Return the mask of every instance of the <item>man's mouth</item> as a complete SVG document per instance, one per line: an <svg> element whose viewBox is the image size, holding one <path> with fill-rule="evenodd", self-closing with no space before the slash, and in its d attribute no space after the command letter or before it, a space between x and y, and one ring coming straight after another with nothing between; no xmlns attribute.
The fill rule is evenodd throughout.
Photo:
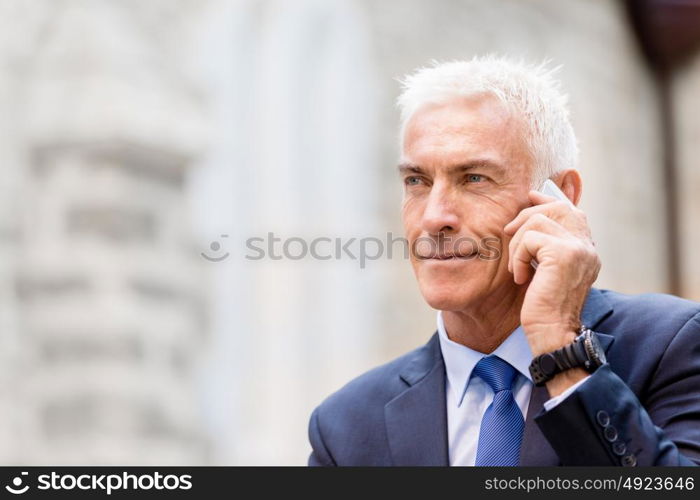
<svg viewBox="0 0 700 500"><path fill-rule="evenodd" d="M470 253L457 253L445 252L427 255L417 255L418 260L436 260L440 261L459 260L465 260L472 259L479 253L475 251Z"/></svg>

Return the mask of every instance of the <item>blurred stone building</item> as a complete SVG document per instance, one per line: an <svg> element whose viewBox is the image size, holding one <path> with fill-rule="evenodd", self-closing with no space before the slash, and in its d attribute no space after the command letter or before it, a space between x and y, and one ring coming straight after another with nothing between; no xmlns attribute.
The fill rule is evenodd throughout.
<svg viewBox="0 0 700 500"><path fill-rule="evenodd" d="M354 260L246 260L246 239L273 233L282 238L401 236L401 187L396 173L397 145L396 78L430 61L461 58L491 52L563 64L559 74L571 101L572 119L580 141L583 200L604 265L597 286L628 292L669 291L661 121L656 84L640 53L622 1L462 0L0 0L0 157L3 167L0 183L0 453L1 463L302 464L307 456L306 427L309 413L324 397L361 372L425 342L435 327L435 314L421 299L408 263L400 257L371 261L363 268ZM694 257L700 178L696 152L700 131L700 57L673 74L673 103L676 114L681 294L700 300L700 265ZM216 264L201 257L214 249L231 255Z"/></svg>
<svg viewBox="0 0 700 500"><path fill-rule="evenodd" d="M13 257L4 263L5 313L13 319L3 330L3 341L14 346L5 369L10 387L3 401L3 463L201 463L208 453L193 381L194 364L206 338L206 304L184 203L186 175L202 148L203 99L185 75L171 42L182 35L179 27L196 9L184 2L170 2L171 20L163 27L160 16L169 12L164 1L154 12L134 2L69 2L3 2L2 27L16 37L4 45L3 91L3 126L10 134L3 149L6 191L12 201L4 205L6 252Z"/></svg>

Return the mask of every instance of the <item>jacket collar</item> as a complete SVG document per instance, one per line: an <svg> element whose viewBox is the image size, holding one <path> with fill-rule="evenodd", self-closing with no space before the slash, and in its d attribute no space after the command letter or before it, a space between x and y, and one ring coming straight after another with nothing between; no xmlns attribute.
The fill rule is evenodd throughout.
<svg viewBox="0 0 700 500"><path fill-rule="evenodd" d="M445 369L436 332L427 344L417 351L401 372L400 377L408 385L407 389L385 405L385 421L390 450L394 466L414 466L418 465L437 466L448 466L447 420L445 401Z"/></svg>

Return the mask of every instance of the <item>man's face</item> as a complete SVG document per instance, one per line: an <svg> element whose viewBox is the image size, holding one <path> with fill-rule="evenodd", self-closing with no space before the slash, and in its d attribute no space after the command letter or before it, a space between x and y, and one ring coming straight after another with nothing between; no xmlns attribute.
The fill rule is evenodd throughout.
<svg viewBox="0 0 700 500"><path fill-rule="evenodd" d="M411 262L424 298L435 309L456 311L477 307L484 298L493 294L507 294L517 289L507 268L509 239L504 236L502 228L529 204L527 194L530 188L533 162L527 148L522 121L512 116L494 96L478 96L456 99L444 104L426 105L415 112L406 126L400 171L404 186L402 215L405 232L411 249Z"/></svg>

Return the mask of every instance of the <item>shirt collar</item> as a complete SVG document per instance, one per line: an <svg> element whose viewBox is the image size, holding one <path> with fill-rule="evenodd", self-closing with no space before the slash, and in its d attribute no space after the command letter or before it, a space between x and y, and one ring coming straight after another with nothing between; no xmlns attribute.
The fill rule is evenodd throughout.
<svg viewBox="0 0 700 500"><path fill-rule="evenodd" d="M449 339L443 322L442 311L437 312L437 326L441 350L445 365L447 378L457 406L461 405L465 393L473 370L477 363L486 355ZM532 358L532 352L526 338L522 327L518 326L498 347L492 354L497 356L511 364L518 372L532 382L529 368Z"/></svg>

